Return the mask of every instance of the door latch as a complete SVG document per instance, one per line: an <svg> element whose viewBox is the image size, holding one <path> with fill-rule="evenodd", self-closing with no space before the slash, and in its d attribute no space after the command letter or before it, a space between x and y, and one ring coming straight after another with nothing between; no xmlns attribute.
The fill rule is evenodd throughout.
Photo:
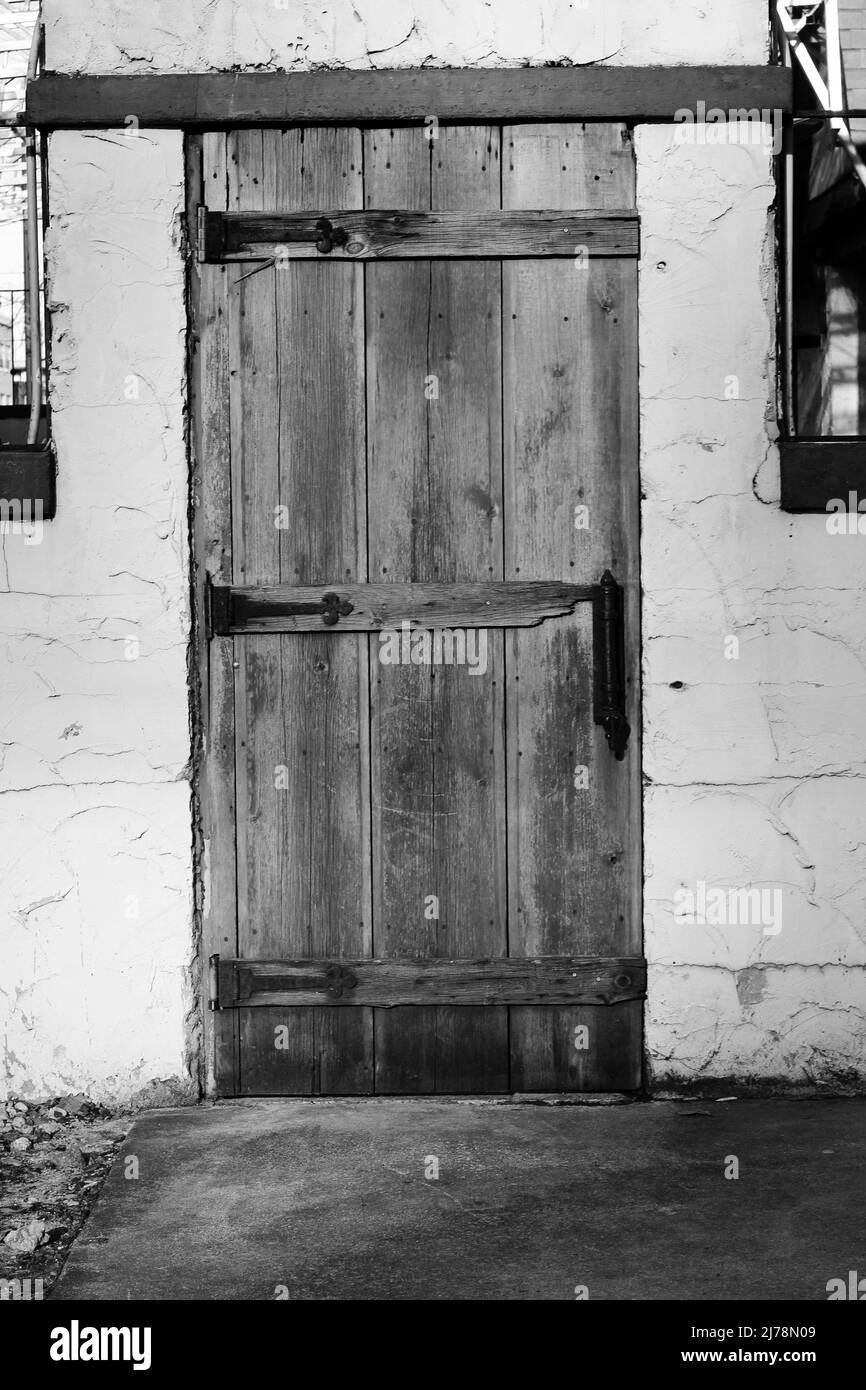
<svg viewBox="0 0 866 1390"><path fill-rule="evenodd" d="M315 227L317 235L315 244L317 251L323 254L329 254L335 246L340 247L345 246L348 241L348 233L343 227L334 227L327 217L323 216L317 220Z"/></svg>
<svg viewBox="0 0 866 1390"><path fill-rule="evenodd" d="M347 617L353 610L353 605L347 600L341 600L337 593L326 593L320 602L305 603L305 602L288 603L282 606L281 616L301 616L321 614L324 625L329 626L337 626L340 616Z"/></svg>
<svg viewBox="0 0 866 1390"><path fill-rule="evenodd" d="M206 614L207 630L210 636L224 636L243 631L245 624L254 619L264 604L255 588L245 590L208 583L206 594ZM265 605L265 610L271 617L286 618L301 616L319 616L326 627L335 627L341 618L349 616L354 610L353 603L336 593L328 591L318 601L280 601L277 609Z"/></svg>

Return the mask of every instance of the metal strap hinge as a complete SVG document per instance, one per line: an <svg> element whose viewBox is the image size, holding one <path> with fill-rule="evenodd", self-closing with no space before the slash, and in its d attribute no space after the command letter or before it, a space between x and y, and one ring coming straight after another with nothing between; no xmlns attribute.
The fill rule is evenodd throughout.
<svg viewBox="0 0 866 1390"><path fill-rule="evenodd" d="M369 611L368 586L349 586L355 605L343 594L307 590L303 598L297 598L298 591L280 586L271 590L215 585L208 581L206 596L206 624L208 637L262 630L259 625L269 618L274 625L270 630L280 632L280 623L300 619L316 623L303 630L318 630L318 622L331 629L352 614L354 631L378 631L386 624L374 609ZM593 614L593 721L603 729L609 746L618 762L623 760L631 731L626 715L625 615L624 590L607 569L598 583L591 586L564 585L540 583L539 587L558 590L551 602L552 613L571 612L577 602L591 601ZM497 626L520 626L520 615L505 607ZM491 617L485 608L466 625L491 626ZM502 594L512 587L505 583L474 587L496 591L502 609ZM437 627L428 596L423 626ZM449 585L436 586L437 595L448 594ZM412 593L403 600L412 609ZM392 594L401 586L386 586ZM452 620L445 626L463 626ZM414 591L413 584L402 587Z"/></svg>

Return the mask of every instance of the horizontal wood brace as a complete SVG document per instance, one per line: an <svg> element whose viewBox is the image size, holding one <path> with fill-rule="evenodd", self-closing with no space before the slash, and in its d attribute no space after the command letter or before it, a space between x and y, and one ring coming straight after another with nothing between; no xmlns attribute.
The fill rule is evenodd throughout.
<svg viewBox="0 0 866 1390"><path fill-rule="evenodd" d="M327 70L299 73L267 72L224 72L79 76L45 72L27 86L24 123L45 129L98 127L127 129L127 118L134 113L138 127L232 128L237 126L424 123L433 115L441 123L475 123L594 120L611 121L672 121L681 110L750 109L790 112L792 108L792 71L780 65L672 66L590 65L572 68L532 67L488 69L440 68L375 70Z"/></svg>
<svg viewBox="0 0 866 1390"><path fill-rule="evenodd" d="M445 1006L578 1004L606 1006L642 998L646 992L646 961L640 957L593 958L565 956L527 958L435 960L431 959L375 959L347 960L317 959L286 961L229 959L217 956L211 957L211 1008L330 1006L369 1006L387 1008L411 1005L441 1005Z"/></svg>
<svg viewBox="0 0 866 1390"><path fill-rule="evenodd" d="M229 213L201 208L198 221L198 258L208 262L314 259L350 260L472 258L565 258L581 260L603 257L635 257L639 255L639 219L633 210L507 210L419 211L399 209L367 211L329 210L290 213L258 212Z"/></svg>
<svg viewBox="0 0 866 1390"><path fill-rule="evenodd" d="M397 629L406 621L414 628L492 628L537 626L543 620L572 614L578 603L595 601L599 588L556 581L494 582L435 584L410 583L302 586L212 586L210 592L211 635L305 632L326 630L368 632ZM349 612L338 611L334 621L328 622L330 597L336 597ZM298 607L316 611L297 612Z"/></svg>

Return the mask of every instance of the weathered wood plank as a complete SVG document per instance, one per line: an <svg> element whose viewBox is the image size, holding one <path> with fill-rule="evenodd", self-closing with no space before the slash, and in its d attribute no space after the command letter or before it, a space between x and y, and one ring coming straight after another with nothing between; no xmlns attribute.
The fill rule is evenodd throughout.
<svg viewBox="0 0 866 1390"><path fill-rule="evenodd" d="M242 830L246 900L241 919L241 954L362 954L370 949L368 666L365 636L335 638L324 628L314 634L236 638L245 691L245 717L237 739L246 790ZM256 432L262 443L254 460L244 451L248 484L235 521L257 566L252 583L318 583L332 573L356 583L365 579L362 268L345 265L335 271L296 262L242 280L243 303L255 306L242 322L250 341L239 367L241 404L249 438ZM244 1017L242 1025L243 1094L363 1093L372 1086L372 1016L367 1010L344 1016L314 1009L284 1018L271 1010ZM261 167L252 168L256 202L287 211L319 202L350 207L361 203L360 136L354 131L262 131Z"/></svg>
<svg viewBox="0 0 866 1390"><path fill-rule="evenodd" d="M440 122L488 123L501 121L670 120L685 107L697 112L699 100L708 108L759 108L789 112L792 108L792 70L769 65L651 67L591 65L577 68L344 70L297 73L240 72L112 76L79 76L45 73L27 86L24 123L46 129L123 126L128 113L134 112L141 126L197 126L210 128L255 125L424 122L433 112Z"/></svg>
<svg viewBox="0 0 866 1390"><path fill-rule="evenodd" d="M503 264L506 578L557 578L589 583L608 567L626 586L630 617L637 588L637 449L636 280L633 263L610 260L571 264L538 261ZM633 734L624 764L616 761L592 718L592 624L585 608L571 619L507 635L507 689L510 944L512 954L635 954L640 950L634 894L639 853L636 739ZM627 207L634 198L634 166L629 136L620 126L509 127L504 131L503 200L507 206L536 206L541 195L550 203ZM622 1065L623 1025L585 1016L575 1007L511 1009L512 1081L518 1090L606 1089L611 1073L639 1085L640 1035L632 1031ZM630 1026L639 1030L639 1005L633 1004ZM637 726L632 695L628 722ZM631 649L629 675L634 677L635 648Z"/></svg>
<svg viewBox="0 0 866 1390"><path fill-rule="evenodd" d="M442 262L367 265L370 567L383 599L428 597L416 615L439 626L474 626L470 605L447 606L448 594L477 594L476 582L501 577L500 270L495 262ZM374 865L376 877L376 955L442 956L506 955L501 635L488 633L486 671L475 678L458 668L383 665L373 641ZM377 1017L377 1091L404 1093L506 1091L508 1084L507 1019L504 1010L457 1009L443 1006L394 1010ZM469 127L440 129L438 139L429 143L421 130L383 130L365 136L366 201L374 207L494 209L499 205L499 132Z"/></svg>
<svg viewBox="0 0 866 1390"><path fill-rule="evenodd" d="M593 601L595 586L540 581L496 581L451 584L407 583L358 585L342 584L336 590L326 584L312 586L266 585L215 588L211 592L212 629L215 634L236 633L320 632L330 627L335 631L374 632L393 631L406 621L419 628L482 628L538 626L543 620L571 615L578 603ZM292 614L291 607L302 604L321 610L313 613ZM339 612L338 623L325 623L329 612ZM339 600L339 609L324 601L333 595ZM409 665L408 648L404 664Z"/></svg>
<svg viewBox="0 0 866 1390"><path fill-rule="evenodd" d="M195 790L197 805L198 902L202 957L237 952L237 889L235 869L235 755L233 642L230 637L208 642L206 604L210 581L225 583L232 579L228 283L235 273L224 268L190 263L190 402L191 408L195 643L198 696L194 703L198 757ZM203 1003L204 1055L204 1089L208 1095L236 1095L239 1087L239 1030L237 1017L209 1013ZM203 197L213 206L227 206L226 137L222 132L189 137L187 151L187 193L190 212Z"/></svg>
<svg viewBox="0 0 866 1390"><path fill-rule="evenodd" d="M436 553L436 574L442 579L502 577L502 460L501 265L439 262L431 265L430 354L438 360L439 400L430 403L430 461L434 484L428 520ZM442 816L438 836L446 893L446 931L440 934L440 947L449 942L449 955L506 957L508 947L505 810L504 633L487 632L487 673L468 684L451 671L432 685L434 728L439 738L434 754L435 789ZM440 1007L436 1014L437 1088L441 1091L505 1091L510 1088L507 1008ZM431 149L431 208L433 212L456 207L497 217L501 212L500 129L483 126L441 130Z"/></svg>
<svg viewBox="0 0 866 1390"><path fill-rule="evenodd" d="M262 276L244 280L236 267L229 272L231 447L231 486L234 583L260 583L279 578L277 533L267 522L279 499L279 476L277 459L280 386L276 364L276 333L273 286ZM273 643L256 638L234 643L236 744L238 923L240 953L257 953L264 949L256 939L259 921L275 921L281 900L279 880L261 854L262 831L266 828L273 834L277 856L283 837L280 821L285 804L272 792L273 776L266 771L283 761L281 734L274 721L258 717L263 693L279 685L278 651ZM242 130L230 133L225 142L229 205L238 208L256 207L263 192L263 131Z"/></svg>
<svg viewBox="0 0 866 1390"><path fill-rule="evenodd" d="M428 258L573 258L579 253L585 257L636 257L639 253L639 222L635 211L451 210L427 212L408 209L363 211L347 214L334 209L293 214L259 212L252 214L225 214L200 210L204 229L199 242L208 258L243 261L268 259L365 260ZM345 244L322 242L321 225L324 219L333 230L331 236L346 236ZM445 148L461 137L456 130L441 133ZM332 247L323 252L316 243Z"/></svg>
<svg viewBox="0 0 866 1390"><path fill-rule="evenodd" d="M367 416L368 422L368 509L370 516L370 577L407 581L426 576L428 527L423 524L416 542L417 512L427 488L429 407L424 388L431 371L426 333L418 325L428 323L431 267L416 263L370 266L365 270L368 344ZM434 755L431 681L423 668L380 668L377 645L371 641L372 830L373 836L374 946L375 954L435 955L440 917L425 917L425 900L437 891L433 870L435 851ZM376 1015L376 1090L381 1093L428 1093L436 1090L439 1058L435 1008ZM430 147L422 131L388 130L365 132L365 205L374 207L397 199L407 208L430 209Z"/></svg>
<svg viewBox="0 0 866 1390"><path fill-rule="evenodd" d="M336 1008L371 1006L384 1009L425 1007L436 1005L459 1008L458 1023L466 1007L488 1010L505 1004L542 1006L580 1003L597 1009L643 998L646 988L646 963L640 958L591 958L560 956L543 958L451 959L262 960L219 960L218 969L220 1009L324 1006Z"/></svg>

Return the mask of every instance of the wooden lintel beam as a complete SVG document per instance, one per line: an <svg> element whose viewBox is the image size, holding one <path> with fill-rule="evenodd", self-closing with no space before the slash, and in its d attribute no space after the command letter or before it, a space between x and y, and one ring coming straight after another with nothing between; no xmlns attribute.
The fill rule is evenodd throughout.
<svg viewBox="0 0 866 1390"><path fill-rule="evenodd" d="M595 65L567 68L541 66L499 69L428 68L366 71L332 70L299 73L235 72L85 76L45 73L27 86L25 122L41 128L123 128L130 116L142 127L226 128L235 126L406 123L423 122L434 116L441 124L583 120L670 121L683 109L764 110L789 114L792 108L792 70L776 65L646 67Z"/></svg>

